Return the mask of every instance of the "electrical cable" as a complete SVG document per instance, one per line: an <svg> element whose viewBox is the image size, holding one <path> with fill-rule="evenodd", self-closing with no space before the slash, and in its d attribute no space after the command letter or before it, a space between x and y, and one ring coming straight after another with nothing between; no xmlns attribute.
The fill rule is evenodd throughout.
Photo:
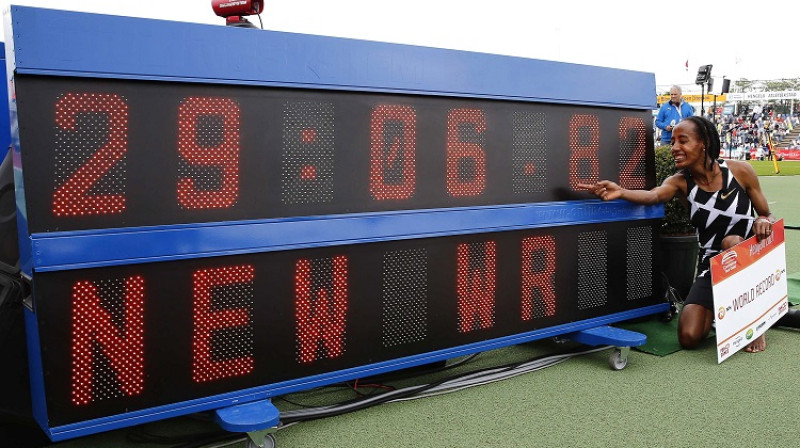
<svg viewBox="0 0 800 448"><path fill-rule="evenodd" d="M528 368L536 367L535 370L557 364L576 355L592 353L610 348L606 346L582 352L572 352L563 354L541 357L518 363L514 363L504 366L483 369L463 375L447 378L427 384L407 387L360 400L355 400L337 405L324 406L317 408L288 411L281 413L281 422L305 421L334 416L388 402L397 400L430 391L437 391L474 385L497 381L526 373ZM517 373L513 373L516 368L522 369Z"/></svg>
<svg viewBox="0 0 800 448"><path fill-rule="evenodd" d="M274 398L277 400L280 400L290 404L296 406L303 408L313 408L317 406L318 405L305 404L301 403L288 399L284 396L279 396Z"/></svg>
<svg viewBox="0 0 800 448"><path fill-rule="evenodd" d="M379 381L385 383L411 377L418 377L420 372L405 369L376 376L363 378L362 380L373 382ZM482 353L478 352L467 356L455 362L436 368L424 370L424 373L428 375L441 372L461 366L473 360ZM274 398L302 408L314 408L321 407L318 405L306 404L285 398L288 394ZM352 383L344 382L321 386L325 388L336 387L349 389L353 389ZM347 401L330 405L345 404L358 401L362 398L359 396ZM373 395L378 391L374 391L368 395Z"/></svg>
<svg viewBox="0 0 800 448"><path fill-rule="evenodd" d="M379 381L384 383L412 377L418 377L420 372L409 369L404 369L393 372L371 377L364 378L363 380L368 380L371 382L377 382ZM441 372L458 367L471 361L481 354L480 352L466 356L465 358L455 362L438 367L424 370L424 374L432 374Z"/></svg>
<svg viewBox="0 0 800 448"><path fill-rule="evenodd" d="M515 377L559 364L575 356L593 353L609 349L612 346L604 346L582 351L570 351L560 354L540 356L524 361L493 367L489 367L445 378L429 383L397 389L373 395L367 395L335 404L303 409L284 411L280 413L280 423L276 430L281 430L301 422L330 417L347 413L385 403L404 401L436 396L454 392ZM209 443L221 442L228 444L246 441L248 437L237 434L228 433L220 436L213 435L202 442L196 439L171 448L221 448L226 444L208 447ZM473 355L455 365L460 365L476 355Z"/></svg>
<svg viewBox="0 0 800 448"><path fill-rule="evenodd" d="M444 384L438 387L433 388L426 393L391 401L406 401L436 396L458 391L481 385L489 384L539 370L559 364L576 355L568 355L552 361L544 362L537 362L524 366L519 367L490 375L488 378L478 377L472 380L463 382L462 384ZM606 347L582 353L584 354L607 349L607 346Z"/></svg>

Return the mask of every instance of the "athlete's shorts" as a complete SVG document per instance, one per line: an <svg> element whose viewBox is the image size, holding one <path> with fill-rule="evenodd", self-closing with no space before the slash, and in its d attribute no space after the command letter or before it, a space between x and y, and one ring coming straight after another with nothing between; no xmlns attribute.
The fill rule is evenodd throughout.
<svg viewBox="0 0 800 448"><path fill-rule="evenodd" d="M705 274L696 278L689 292L687 297L684 301L684 305L691 304L701 305L707 309L713 311L714 309L712 283L710 273L706 272Z"/></svg>

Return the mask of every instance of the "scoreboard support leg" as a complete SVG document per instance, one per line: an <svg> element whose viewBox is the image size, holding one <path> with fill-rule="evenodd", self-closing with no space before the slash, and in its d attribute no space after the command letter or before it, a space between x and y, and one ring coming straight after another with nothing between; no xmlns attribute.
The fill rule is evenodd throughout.
<svg viewBox="0 0 800 448"><path fill-rule="evenodd" d="M616 347L609 359L609 365L614 370L620 370L626 368L628 355L631 347L641 346L647 342L646 335L628 330L607 326L599 326L568 334L566 337L576 342L593 346L604 345L612 345Z"/></svg>
<svg viewBox="0 0 800 448"><path fill-rule="evenodd" d="M249 439L248 448L271 448L275 446L275 440L272 434L276 431L280 418L280 411L267 399L226 407L215 411L215 421L226 431L247 433Z"/></svg>

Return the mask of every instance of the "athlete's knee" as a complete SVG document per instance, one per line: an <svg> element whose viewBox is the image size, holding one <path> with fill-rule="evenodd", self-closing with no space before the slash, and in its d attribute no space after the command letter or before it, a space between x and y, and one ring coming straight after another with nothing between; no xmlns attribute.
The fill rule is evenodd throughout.
<svg viewBox="0 0 800 448"><path fill-rule="evenodd" d="M679 342L682 347L686 349L692 349L698 346L704 337L701 331L692 330L685 328L679 328L678 332L678 336Z"/></svg>
<svg viewBox="0 0 800 448"><path fill-rule="evenodd" d="M745 239L738 235L727 235L722 241L721 245L723 250L727 250L744 241Z"/></svg>

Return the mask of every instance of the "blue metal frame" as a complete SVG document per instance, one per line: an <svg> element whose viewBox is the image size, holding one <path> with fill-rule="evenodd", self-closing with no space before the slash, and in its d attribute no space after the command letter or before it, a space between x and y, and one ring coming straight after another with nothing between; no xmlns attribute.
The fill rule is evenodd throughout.
<svg viewBox="0 0 800 448"><path fill-rule="evenodd" d="M0 123L3 123L0 127L0 146L1 144L4 151L11 142L10 127L6 125L11 123L8 109L0 107ZM2 70L3 78L5 78L6 61L5 58L5 44L0 41L0 70ZM0 98L8 98L8 84L2 84L0 87Z"/></svg>
<svg viewBox="0 0 800 448"><path fill-rule="evenodd" d="M246 403L341 382L431 363L452 358L580 331L591 328L667 311L670 306L665 303L622 312L591 319L559 325L485 341L348 369L317 375L209 397L121 414L47 429L48 434L53 441L59 441L182 415Z"/></svg>
<svg viewBox="0 0 800 448"><path fill-rule="evenodd" d="M31 399L34 418L43 429L49 427L47 415L46 397L44 387L44 372L41 355L38 323L34 312L26 308L24 312L26 332L26 338L28 346L28 360L30 376L31 392Z"/></svg>
<svg viewBox="0 0 800 448"><path fill-rule="evenodd" d="M644 109L655 108L655 74L648 73L479 53L320 36L99 15L12 6L17 73L63 76L74 76L302 87L321 89L358 90L520 100Z"/></svg>
<svg viewBox="0 0 800 448"><path fill-rule="evenodd" d="M230 222L46 233L32 235L35 270L39 272L239 254L430 237L621 221L656 219L663 217L663 205L643 206L620 200L608 202L576 201L444 209L399 211L348 215L333 215L240 222Z"/></svg>
<svg viewBox="0 0 800 448"><path fill-rule="evenodd" d="M15 54L14 35L12 31L12 22L10 14L4 14L4 20L6 45L5 46L5 63L3 67L6 83L9 120L10 142L12 149L12 156L14 173L17 225L19 239L20 265L20 271L32 277L33 264L32 259L32 249L27 218L27 209L24 190L24 181L22 173L22 159L20 150L19 131L17 114L16 97L14 86L14 68L16 64Z"/></svg>
<svg viewBox="0 0 800 448"><path fill-rule="evenodd" d="M644 110L655 107L655 75L639 72L485 54L337 38L89 14L13 6L6 16L7 74L22 271L29 275L38 272L298 248L602 222L652 219L664 216L661 206L643 207L621 202L584 201L373 213L141 228L29 234L27 220L13 79L15 74L283 87L482 98L596 106ZM47 415L39 331L34 311L26 310L26 325L35 417L53 440L57 441L190 413L248 402L328 384L572 332L668 310L667 303L462 346L184 402L50 428ZM412 219L417 230L408 231Z"/></svg>

